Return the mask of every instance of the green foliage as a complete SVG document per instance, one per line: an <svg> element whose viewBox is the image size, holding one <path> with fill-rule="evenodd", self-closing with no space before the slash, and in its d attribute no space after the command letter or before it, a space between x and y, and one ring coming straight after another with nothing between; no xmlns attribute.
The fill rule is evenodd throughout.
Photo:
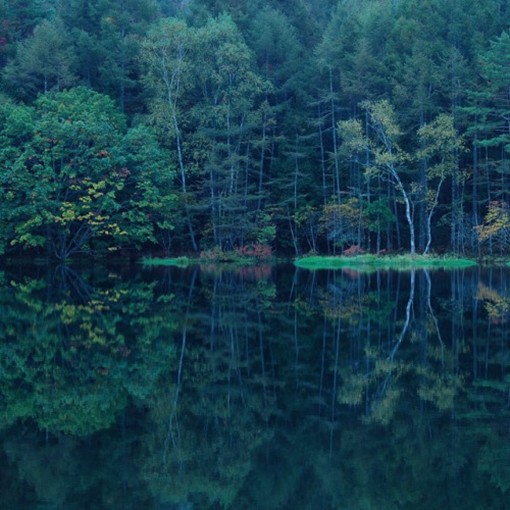
<svg viewBox="0 0 510 510"><path fill-rule="evenodd" d="M255 99L270 87L253 70L254 58L237 27L229 16L224 15L208 21L203 27L194 28L177 19L162 20L150 33L143 47L143 57L147 71L146 80L152 94L150 102L153 122L161 134L162 143L173 148L178 168L183 201L185 205L188 227L191 234L199 213L204 214L206 227L201 230L206 243L230 249L236 244L243 243L248 236L255 238L256 232L253 204L259 198L252 193L253 183L250 174L253 163L249 155L254 131L260 116L256 109Z"/></svg>
<svg viewBox="0 0 510 510"><path fill-rule="evenodd" d="M183 256L175 258L142 258L142 265L147 267L160 266L166 266L187 267L190 263L190 258Z"/></svg>
<svg viewBox="0 0 510 510"><path fill-rule="evenodd" d="M376 232L380 229L387 227L396 219L386 199L378 199L365 205L363 212L363 218L366 225L366 228L372 232Z"/></svg>
<svg viewBox="0 0 510 510"><path fill-rule="evenodd" d="M0 155L4 169L0 178L5 199L1 207L5 227L3 245L20 246L26 248L43 247L53 256L64 259L78 252L112 250L139 243L155 241L155 230L171 228L168 209L172 201L170 173L162 171L168 163L147 128L134 128L126 133L125 120L109 98L83 88L76 88L71 91L41 96L31 108L9 105L4 108L3 114L8 121L2 129Z"/></svg>
<svg viewBox="0 0 510 510"><path fill-rule="evenodd" d="M293 84L298 78L302 48L295 28L281 11L267 7L257 12L252 21L248 40L256 55L259 67L263 72L264 77L270 80L278 94L289 92L294 88Z"/></svg>
<svg viewBox="0 0 510 510"><path fill-rule="evenodd" d="M8 84L10 90L18 97L32 99L40 92L57 91L64 89L76 83L76 77L74 73L76 66L76 58L70 38L62 21L58 18L53 21L45 20L35 28L32 36L18 43L16 50L16 56L5 68L3 74L4 79Z"/></svg>
<svg viewBox="0 0 510 510"><path fill-rule="evenodd" d="M500 0L484 0L473 6L455 0L313 1L246 1L74 0L17 0L0 4L0 63L2 103L13 97L41 109L37 96L85 86L113 98L131 128L151 124L157 133L157 142L148 142L151 158L158 150L165 164L154 165L162 179L173 176L173 182L148 191L149 186L135 194L144 203L158 204L151 214L153 228L146 225L145 213L131 201L123 226L114 236L109 233L95 244L115 246L129 219L134 237L156 240L162 253L198 251L215 246L228 250L249 243L273 243L278 251L337 253L338 245L351 244L354 233L340 224L323 228L319 218L324 205L358 202L361 213L356 242L364 251L403 249L478 254L507 246L481 242L475 232L492 201L508 202L508 103L506 95L509 11ZM26 214L36 222L18 226L22 243L35 249L45 245L47 226L56 209L46 202L47 217L27 205ZM8 247L16 220L0 219L4 224L0 245ZM63 224L86 213L66 208L59 216ZM141 152L132 155L126 140L122 157L140 158ZM45 190L33 196L44 204ZM11 115L12 129L22 129ZM465 138L471 143L467 151L462 144ZM63 144L59 155L70 148Z"/></svg>
<svg viewBox="0 0 510 510"><path fill-rule="evenodd" d="M507 72L505 63L510 50L510 34L503 32L492 41L489 49L481 55L481 72L486 86L480 91L473 91L471 105L465 110L476 119L468 130L475 135L477 145L485 148L500 147L507 151L510 146L510 142L506 133L505 121L508 111L508 103L506 95Z"/></svg>

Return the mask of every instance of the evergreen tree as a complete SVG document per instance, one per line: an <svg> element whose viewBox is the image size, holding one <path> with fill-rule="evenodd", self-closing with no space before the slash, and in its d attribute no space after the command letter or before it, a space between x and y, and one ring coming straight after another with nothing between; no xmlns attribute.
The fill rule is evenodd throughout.
<svg viewBox="0 0 510 510"><path fill-rule="evenodd" d="M26 99L34 99L38 93L45 93L49 91L58 91L68 87L77 81L75 73L76 67L76 56L69 36L65 29L61 19L56 18L52 21L45 20L39 25L35 27L33 35L27 39L18 43L16 49L16 57L8 63L3 72L3 77L9 89L17 96Z"/></svg>

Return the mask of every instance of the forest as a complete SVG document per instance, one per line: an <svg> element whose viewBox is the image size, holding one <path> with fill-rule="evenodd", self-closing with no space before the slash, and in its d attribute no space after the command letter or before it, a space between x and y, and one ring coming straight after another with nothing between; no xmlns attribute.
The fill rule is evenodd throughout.
<svg viewBox="0 0 510 510"><path fill-rule="evenodd" d="M0 2L0 255L7 257L30 255L65 260L81 254L214 254L229 252L289 255L359 253L449 253L476 256L505 254L510 248L510 2L506 0L235 0L4 0Z"/></svg>

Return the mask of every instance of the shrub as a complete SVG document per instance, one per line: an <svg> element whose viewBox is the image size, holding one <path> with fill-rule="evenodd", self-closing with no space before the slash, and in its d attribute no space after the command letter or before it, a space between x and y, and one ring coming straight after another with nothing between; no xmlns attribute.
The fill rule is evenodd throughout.
<svg viewBox="0 0 510 510"><path fill-rule="evenodd" d="M272 249L270 245L259 243L253 243L239 247L235 250L238 255L242 257L252 257L260 259L266 259L272 257Z"/></svg>
<svg viewBox="0 0 510 510"><path fill-rule="evenodd" d="M365 253L363 249L357 245L353 245L346 249L342 252L343 256L347 256L349 257L361 255Z"/></svg>

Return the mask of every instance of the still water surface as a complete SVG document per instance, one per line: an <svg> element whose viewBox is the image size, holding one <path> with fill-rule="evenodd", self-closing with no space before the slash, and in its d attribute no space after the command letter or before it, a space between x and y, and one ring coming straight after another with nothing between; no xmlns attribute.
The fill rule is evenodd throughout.
<svg viewBox="0 0 510 510"><path fill-rule="evenodd" d="M284 266L229 270L212 266L154 270L97 266L88 268L8 267L0 272L0 509L140 509L177 510L218 509L504 509L510 500L510 273L507 269L475 269L447 272L307 272Z"/></svg>

